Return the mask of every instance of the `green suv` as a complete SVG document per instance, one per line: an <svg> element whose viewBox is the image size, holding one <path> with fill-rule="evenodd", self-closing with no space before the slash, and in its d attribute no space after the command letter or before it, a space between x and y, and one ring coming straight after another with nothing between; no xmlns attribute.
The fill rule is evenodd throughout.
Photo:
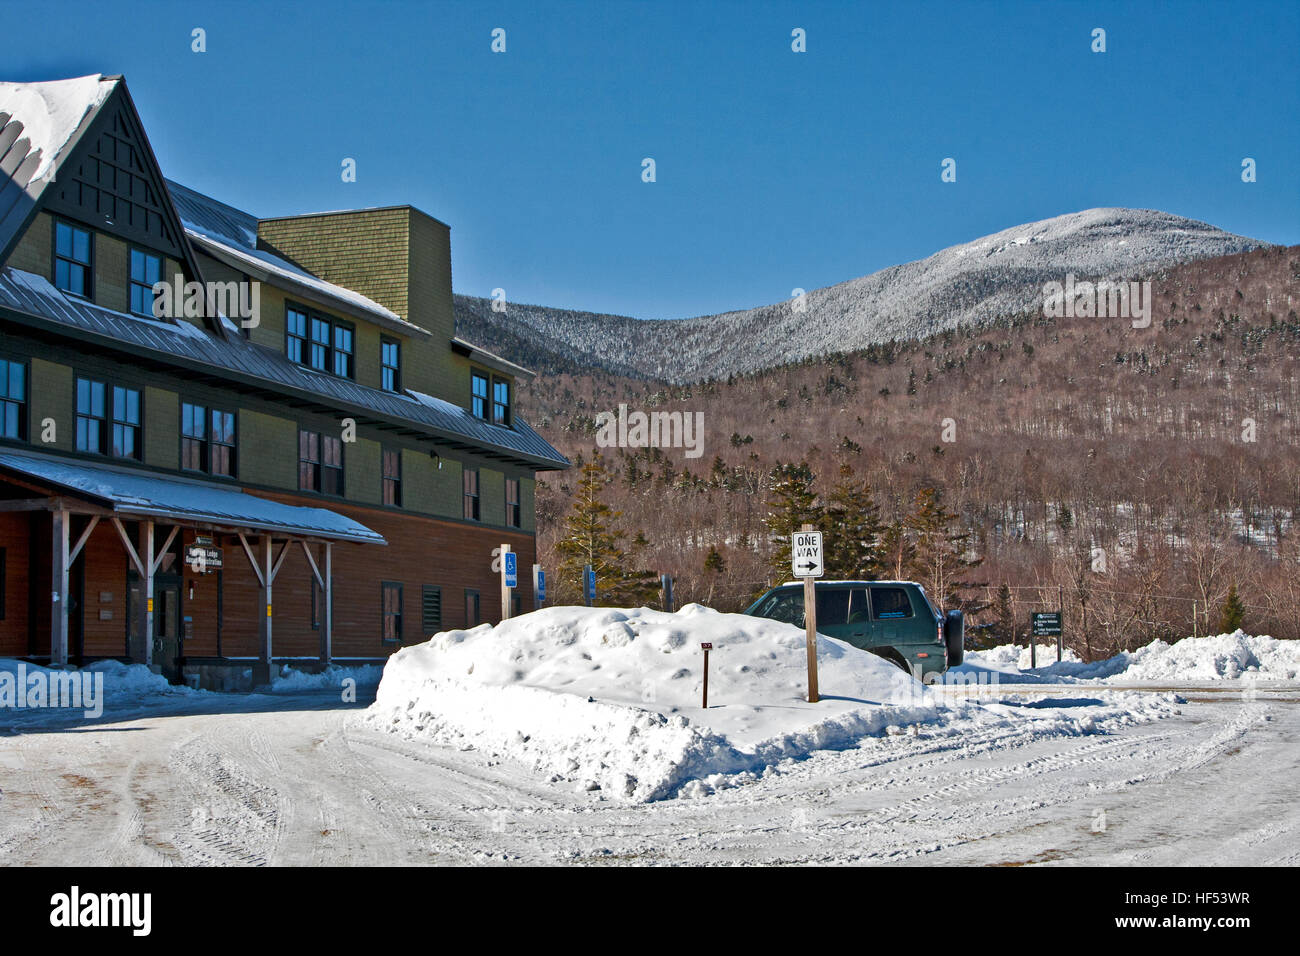
<svg viewBox="0 0 1300 956"><path fill-rule="evenodd" d="M884 657L923 681L934 681L949 667L961 664L964 652L964 621L962 611L954 610L942 615L919 584L905 581L819 581L815 584L817 631ZM805 627L803 583L790 582L770 589L743 613Z"/></svg>

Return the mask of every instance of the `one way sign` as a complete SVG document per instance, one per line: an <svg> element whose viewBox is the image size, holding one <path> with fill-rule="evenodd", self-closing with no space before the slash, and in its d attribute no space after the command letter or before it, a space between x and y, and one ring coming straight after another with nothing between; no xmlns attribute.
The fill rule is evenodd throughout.
<svg viewBox="0 0 1300 956"><path fill-rule="evenodd" d="M822 532L797 532L792 535L792 572L795 577L821 577L824 573Z"/></svg>

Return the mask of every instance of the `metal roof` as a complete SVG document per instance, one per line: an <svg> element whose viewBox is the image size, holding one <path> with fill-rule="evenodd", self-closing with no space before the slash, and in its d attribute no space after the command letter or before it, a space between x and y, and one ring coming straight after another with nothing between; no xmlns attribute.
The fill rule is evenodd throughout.
<svg viewBox="0 0 1300 956"><path fill-rule="evenodd" d="M545 470L567 468L570 462L518 417L509 428L477 419L460 406L418 393L391 393L300 366L275 350L252 343L236 333L221 339L185 321L167 322L136 317L63 294L42 277L7 267L0 270L0 307L20 314L25 325L39 327L43 321L63 336L70 333L99 346L124 352L138 360L143 356L184 370L204 372L227 385L261 386L275 395L304 397L332 409L372 414L386 421L403 424L447 446L493 455Z"/></svg>
<svg viewBox="0 0 1300 956"><path fill-rule="evenodd" d="M87 463L62 457L0 451L0 472L9 471L101 504L124 516L191 522L202 525L292 534L308 537L379 544L387 543L381 535L352 519L327 509L290 505L255 496L235 487L190 478L166 477L132 469Z"/></svg>

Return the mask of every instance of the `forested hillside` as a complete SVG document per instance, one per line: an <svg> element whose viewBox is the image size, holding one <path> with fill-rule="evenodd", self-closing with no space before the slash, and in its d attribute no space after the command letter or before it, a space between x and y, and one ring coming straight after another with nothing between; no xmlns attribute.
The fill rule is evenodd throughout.
<svg viewBox="0 0 1300 956"><path fill-rule="evenodd" d="M1219 627L1230 587L1236 586L1247 628L1281 637L1300 637L1300 528L1294 523L1300 504L1300 247L1273 247L1186 264L1153 274L1154 314L1151 328L1135 329L1125 319L1045 318L1038 310L1005 317L984 328L964 328L698 385L678 386L592 371L542 376L520 393L522 414L580 467L541 476L538 495L541 561L552 568L583 464L600 451L608 473L602 493L638 569L673 573L679 598L737 610L766 585L786 576L773 567L769 513L781 510L773 489L806 466L815 510L864 482L879 512L880 534L868 544L881 569L921 578L936 571L913 552L948 540L959 564L952 593L1000 640L1023 628L1029 611L1055 605L1061 588L1076 649L1090 656ZM596 448L596 415L621 403L633 410L703 412L703 456L689 460L682 449ZM920 513L927 488L949 521L935 540ZM560 581L559 597L572 597L570 581Z"/></svg>

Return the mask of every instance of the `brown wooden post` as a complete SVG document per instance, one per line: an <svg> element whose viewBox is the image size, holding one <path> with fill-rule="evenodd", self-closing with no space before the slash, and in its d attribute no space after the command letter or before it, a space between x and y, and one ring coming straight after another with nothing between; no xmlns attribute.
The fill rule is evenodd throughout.
<svg viewBox="0 0 1300 956"><path fill-rule="evenodd" d="M709 653L712 648L712 642L702 642L701 646L704 656L703 673L702 709L708 709L708 686L709 664Z"/></svg>
<svg viewBox="0 0 1300 956"><path fill-rule="evenodd" d="M808 701L814 703L819 702L817 663L815 577L804 576L804 600L806 631L808 683ZM816 530L812 524L804 523L800 531L809 532Z"/></svg>
<svg viewBox="0 0 1300 956"><path fill-rule="evenodd" d="M141 550L145 573L143 584L144 622L144 635L145 663L152 669L153 665L154 621L154 588L155 566L154 558L155 528L154 522L150 520L145 523L144 543Z"/></svg>

